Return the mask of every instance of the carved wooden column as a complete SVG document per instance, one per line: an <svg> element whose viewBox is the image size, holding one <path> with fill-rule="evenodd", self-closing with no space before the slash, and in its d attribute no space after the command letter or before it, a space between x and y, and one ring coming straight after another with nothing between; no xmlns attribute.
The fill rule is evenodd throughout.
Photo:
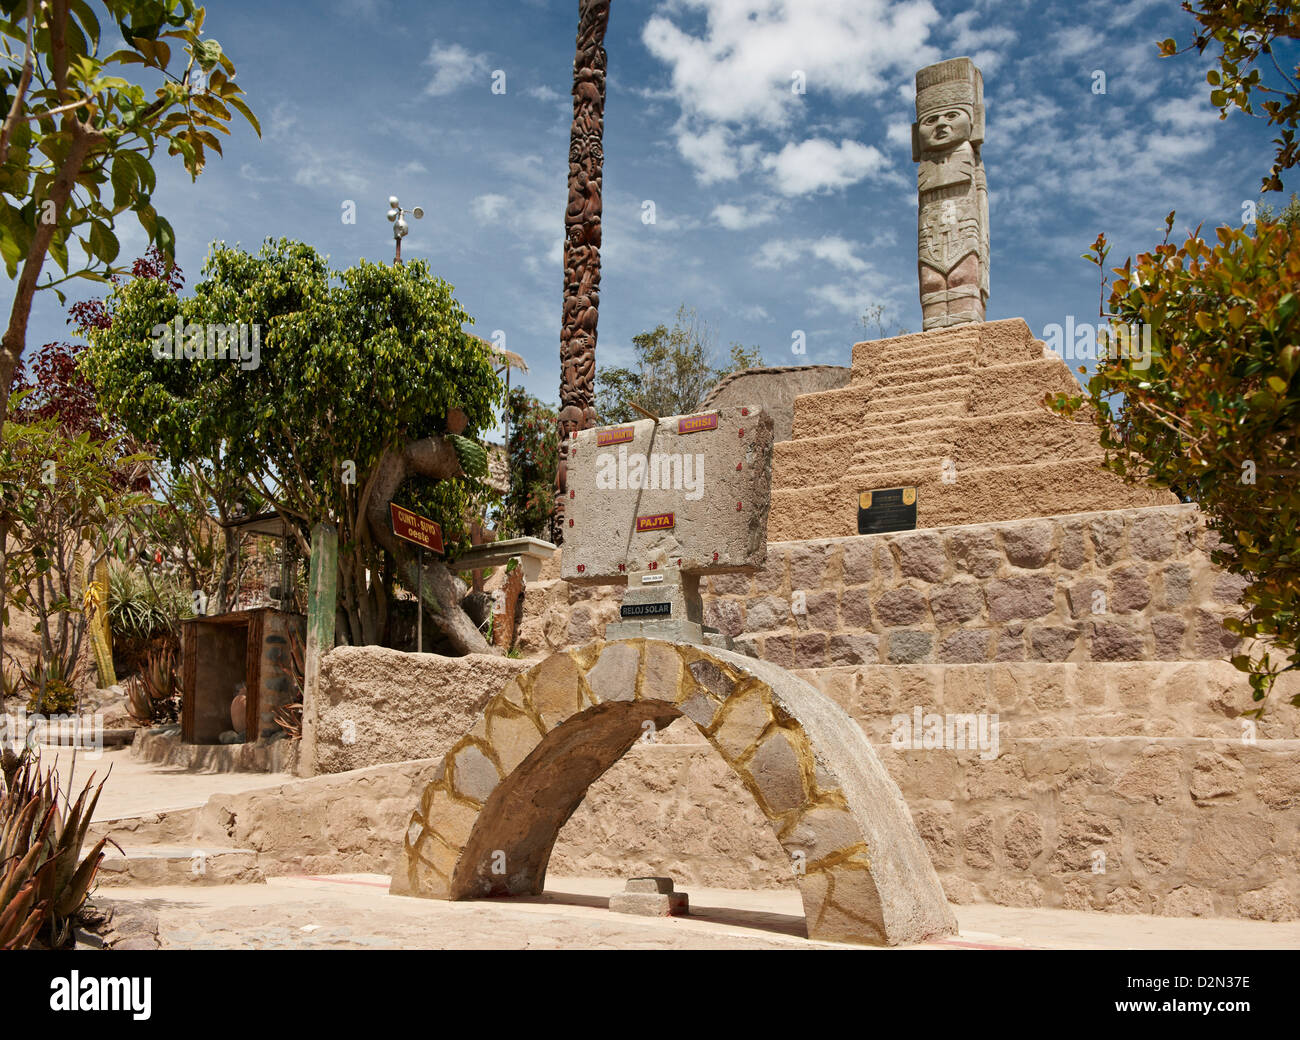
<svg viewBox="0 0 1300 1040"><path fill-rule="evenodd" d="M552 540L558 544L563 540L569 437L595 424L594 387L599 299L603 153L602 145L606 76L606 53L603 43L610 12L610 0L581 0L574 69L573 112L569 158L568 200L565 217L564 280L561 339L561 371L556 509L553 518Z"/></svg>

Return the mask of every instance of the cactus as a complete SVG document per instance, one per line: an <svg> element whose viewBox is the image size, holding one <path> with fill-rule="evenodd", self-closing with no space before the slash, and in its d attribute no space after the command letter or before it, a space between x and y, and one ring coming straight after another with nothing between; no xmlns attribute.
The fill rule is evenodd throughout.
<svg viewBox="0 0 1300 1040"><path fill-rule="evenodd" d="M482 478L487 476L489 471L487 451L482 445L468 438L462 436L449 434L448 438L452 443L455 450L463 472L468 476Z"/></svg>
<svg viewBox="0 0 1300 1040"><path fill-rule="evenodd" d="M140 673L127 679L128 713L138 724L151 725L174 721L179 715L180 703L179 684L175 664L175 648L170 643L147 651Z"/></svg>
<svg viewBox="0 0 1300 1040"><path fill-rule="evenodd" d="M111 838L102 838L83 859L80 852L104 782L93 788L94 775L86 783L77 799L65 810L59 810L59 782L54 768L43 772L38 758L25 755L20 763L6 762L4 795L0 802L0 949L25 948L39 941L52 949L70 946L73 921L83 906Z"/></svg>
<svg viewBox="0 0 1300 1040"><path fill-rule="evenodd" d="M112 647L108 608L109 573L107 557L99 559L95 567L95 578L87 583L84 599L85 609L90 613L88 629L100 687L105 688L116 684L116 677L112 661Z"/></svg>

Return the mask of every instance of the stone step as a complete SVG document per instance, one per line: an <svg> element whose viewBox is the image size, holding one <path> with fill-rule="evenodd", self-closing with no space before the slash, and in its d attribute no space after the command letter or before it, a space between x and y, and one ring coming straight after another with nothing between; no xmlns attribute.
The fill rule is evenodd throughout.
<svg viewBox="0 0 1300 1040"><path fill-rule="evenodd" d="M918 528L957 525L1093 511L1102 500L1115 509L1169 504L1168 494L1154 489L1126 485L1122 479L1102 469L1100 449L1096 456L1034 464L958 469L958 482L945 485L940 469L904 467L838 476L840 480L798 488L773 488L768 528L768 541L796 540L809 537L830 538L857 535L857 504L859 492L873 488L918 486Z"/></svg>
<svg viewBox="0 0 1300 1040"><path fill-rule="evenodd" d="M967 409L965 391L948 389L912 394L875 395L858 387L850 386L842 389L797 397L794 406L793 435L795 439L822 436L848 428L860 429L870 424L889 424L935 417L941 415L964 414Z"/></svg>
<svg viewBox="0 0 1300 1040"><path fill-rule="evenodd" d="M124 845L121 852L109 845L97 876L97 883L102 886L157 886L183 884L236 884L265 883L265 878L257 864L257 854L254 850L207 845L187 844Z"/></svg>
<svg viewBox="0 0 1300 1040"><path fill-rule="evenodd" d="M1022 318L1004 320L959 326L950 329L857 343L852 348L853 380L868 377L873 368L881 364L926 353L933 357L943 357L951 352L971 350L975 352L977 365L994 365L1042 358L1042 344L1035 345L1033 334Z"/></svg>
<svg viewBox="0 0 1300 1040"><path fill-rule="evenodd" d="M924 357L939 357L963 351L979 352L980 334L978 328L972 325L943 330L939 332L915 333L878 340L863 341L854 344L851 351L853 378L857 380L859 372L869 374L874 365L901 359Z"/></svg>
<svg viewBox="0 0 1300 1040"><path fill-rule="evenodd" d="M182 740L180 725L170 725L137 730L130 751L132 757L143 761L178 767L193 772L292 772L296 762L297 742L288 739L234 744L187 744Z"/></svg>
<svg viewBox="0 0 1300 1040"><path fill-rule="evenodd" d="M121 844L145 845L158 844L184 844L193 841L198 831L201 807L186 808L103 820L99 819L93 820L89 827L87 840L93 842L106 835Z"/></svg>
<svg viewBox="0 0 1300 1040"><path fill-rule="evenodd" d="M973 352L968 361L954 361L946 358L938 362L889 362L875 366L871 374L870 382L879 392L888 388L895 390L935 385L947 382L953 385L959 385L969 378L974 368ZM868 380L857 380L859 386Z"/></svg>
<svg viewBox="0 0 1300 1040"><path fill-rule="evenodd" d="M959 417L952 420L945 439L918 439L915 448L905 439L890 439L875 450L859 452L848 472L862 479L874 479L873 473L905 467L924 469L940 447L938 454L951 461L950 478L960 482L968 470L1023 465L1032 465L1075 458L1097 458L1098 446L1091 428L1067 422L1044 410L975 417Z"/></svg>

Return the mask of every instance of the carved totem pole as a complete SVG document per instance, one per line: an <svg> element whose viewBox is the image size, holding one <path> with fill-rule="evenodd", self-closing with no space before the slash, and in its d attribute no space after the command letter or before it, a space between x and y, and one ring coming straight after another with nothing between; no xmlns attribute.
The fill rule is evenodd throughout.
<svg viewBox="0 0 1300 1040"><path fill-rule="evenodd" d="M989 288L989 231L987 187L980 151L984 138L983 76L969 58L961 57L925 67L916 73L916 120L912 129L913 162L918 162L919 224L918 269L924 331L984 320Z"/></svg>
<svg viewBox="0 0 1300 1040"><path fill-rule="evenodd" d="M561 371L556 509L553 516L553 539L558 545L563 539L568 452L572 435L595 424L594 388L600 273L603 151L602 142L606 79L606 53L603 43L610 12L610 0L581 0L574 67L573 112L569 158L568 201L565 217L564 280L561 339Z"/></svg>

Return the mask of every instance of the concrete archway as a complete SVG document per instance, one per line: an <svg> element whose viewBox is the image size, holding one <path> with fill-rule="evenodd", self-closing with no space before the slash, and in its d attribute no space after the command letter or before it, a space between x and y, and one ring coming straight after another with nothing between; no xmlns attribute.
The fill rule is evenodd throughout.
<svg viewBox="0 0 1300 1040"><path fill-rule="evenodd" d="M392 893L447 899L541 893L554 840L591 785L633 745L649 723L660 729L681 716L688 716L742 779L787 851L802 895L809 938L890 945L956 932L956 923L904 800L859 727L830 699L778 666L715 648L634 638L557 653L511 681L488 704L474 728L450 749L412 815L405 839L404 860L392 882Z"/></svg>

